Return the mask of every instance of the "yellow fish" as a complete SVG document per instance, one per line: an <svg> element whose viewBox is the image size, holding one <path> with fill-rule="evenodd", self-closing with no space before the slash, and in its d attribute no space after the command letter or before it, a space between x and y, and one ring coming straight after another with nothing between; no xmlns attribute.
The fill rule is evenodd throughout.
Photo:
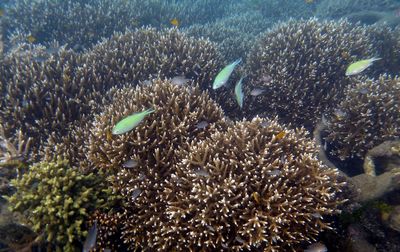
<svg viewBox="0 0 400 252"><path fill-rule="evenodd" d="M373 62L381 59L382 58L377 58L373 57L373 58L358 61L351 64L347 67L345 75L348 76L354 75L358 74L362 72L367 68L372 65Z"/></svg>
<svg viewBox="0 0 400 252"><path fill-rule="evenodd" d="M0 17L4 16L4 9L0 8Z"/></svg>
<svg viewBox="0 0 400 252"><path fill-rule="evenodd" d="M175 18L170 21L170 22L172 25L177 27L177 25L178 27L180 23L178 19Z"/></svg>
<svg viewBox="0 0 400 252"><path fill-rule="evenodd" d="M29 43L33 43L37 40L36 39L33 35L29 35L27 38L27 39Z"/></svg>
<svg viewBox="0 0 400 252"><path fill-rule="evenodd" d="M279 140L283 138L286 134L284 131L279 132L276 136L276 139Z"/></svg>

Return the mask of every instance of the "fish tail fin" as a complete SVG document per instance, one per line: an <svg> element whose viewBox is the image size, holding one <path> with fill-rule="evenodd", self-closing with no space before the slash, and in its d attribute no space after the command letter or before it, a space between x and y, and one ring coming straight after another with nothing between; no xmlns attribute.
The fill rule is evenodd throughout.
<svg viewBox="0 0 400 252"><path fill-rule="evenodd" d="M156 111L155 110L154 108L150 108L144 111L146 114L150 114Z"/></svg>
<svg viewBox="0 0 400 252"><path fill-rule="evenodd" d="M236 62L235 60L233 64L236 65L240 64L242 62L242 58L237 59Z"/></svg>

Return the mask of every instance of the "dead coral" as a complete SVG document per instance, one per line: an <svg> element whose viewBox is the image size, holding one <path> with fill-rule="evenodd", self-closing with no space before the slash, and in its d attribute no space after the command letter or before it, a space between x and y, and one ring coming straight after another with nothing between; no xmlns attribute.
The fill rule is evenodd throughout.
<svg viewBox="0 0 400 252"><path fill-rule="evenodd" d="M329 133L326 139L332 146L332 154L343 160L349 158L357 157L363 159L368 150L386 141L400 138L400 113L399 109L400 105L400 79L396 77L381 76L378 80L369 80L362 82L355 83L354 87L348 87L345 92L345 98L338 106L334 112L330 114L328 118L329 122L327 132Z"/></svg>
<svg viewBox="0 0 400 252"><path fill-rule="evenodd" d="M248 115L278 115L283 121L292 123L296 126L305 126L312 129L317 121L343 98L344 88L350 84L351 80L344 75L346 67L356 59L371 56L372 47L366 30L362 27L356 27L345 21L320 21L316 19L298 21L293 20L279 24L269 31L263 34L247 58L247 70L250 74L249 84L245 85L247 95L252 89L259 88L264 89L264 93L255 97L248 95L249 103L246 111Z"/></svg>
<svg viewBox="0 0 400 252"><path fill-rule="evenodd" d="M204 141L193 141L187 152L182 152L182 158L176 165L176 172L166 184L163 194L168 202L168 222L158 228L156 241L164 241L159 248L163 250L174 248L181 250L189 249L195 251L231 250L235 251L248 250L279 251L296 248L296 244L306 241L313 241L320 231L331 227L321 216L335 214L341 201L336 195L344 184L337 181L337 171L323 165L316 157L317 149L304 130L289 130L276 122L255 118L251 122L245 121L236 123L225 132L217 132Z"/></svg>

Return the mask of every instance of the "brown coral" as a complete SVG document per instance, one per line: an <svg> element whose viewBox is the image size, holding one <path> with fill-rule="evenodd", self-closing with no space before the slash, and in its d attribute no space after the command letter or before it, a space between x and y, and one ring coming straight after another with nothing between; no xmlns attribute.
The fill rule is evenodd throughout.
<svg viewBox="0 0 400 252"><path fill-rule="evenodd" d="M121 211L123 226L122 238L132 250L139 246L155 246L154 243L162 242L157 240L157 232L165 221L165 202L161 201L160 196L168 179L172 172L172 165L177 162L177 153L186 148L192 139L203 139L218 129L224 128L226 124L221 108L204 93L197 88L174 85L168 81L154 80L151 85L141 85L134 88L115 90L109 105L105 106L102 113L96 116L91 126L87 144L88 148L87 156L93 167L108 170L115 174L114 186L117 193L123 197L123 207ZM150 107L156 110L133 130L121 135L111 135L111 130L117 121L133 112L140 111ZM137 167L122 169L124 162L132 159L138 162ZM196 126L203 120L209 124L204 128Z"/></svg>
<svg viewBox="0 0 400 252"><path fill-rule="evenodd" d="M300 242L314 240L320 231L329 228L329 224L323 221L322 216L335 213L340 202L336 195L342 185L337 180L337 172L324 166L316 157L317 149L304 130L289 130L275 122L256 118L251 121L238 122L225 132L217 132L204 141L193 141L188 151L182 153L180 162L175 166L176 172L166 184L164 195L168 203L168 222L161 226L154 235L160 237L155 241L164 241L160 245L162 250L173 248L180 250L189 249L194 251L247 250L280 251L284 249L293 248Z"/></svg>
<svg viewBox="0 0 400 252"><path fill-rule="evenodd" d="M85 115L96 112L97 105L108 99L104 94L113 86L121 86L125 83L136 85L140 80L144 81L151 77L158 76L171 78L177 75L184 75L202 85L207 86L218 68L220 57L213 44L205 40L197 40L187 37L175 30L156 31L155 29L147 28L116 35L83 54L78 54L61 48L56 54L48 54L45 47L22 44L5 58L0 67L0 91L5 95L0 104L0 120L4 126L5 134L13 136L18 128L28 137L32 137L33 155L37 159L37 150L47 139L49 135L53 135L56 142L65 135L73 122L81 119Z"/></svg>
<svg viewBox="0 0 400 252"><path fill-rule="evenodd" d="M262 35L257 44L252 50L247 59L248 71L251 75L251 80L245 87L248 93L255 88L262 88L266 90L262 95L255 97L249 96L249 103L246 114L256 115L254 114L278 115L283 121L292 123L297 126L305 126L312 129L316 122L321 119L322 114L330 110L332 106L336 106L343 97L344 88L352 82L344 74L347 66L355 59L371 56L371 44L368 39L367 30L362 27L355 27L345 21L320 21L316 19L311 19L304 21L298 21L292 20L278 25L268 32Z"/></svg>
<svg viewBox="0 0 400 252"><path fill-rule="evenodd" d="M354 87L347 88L345 98L328 118L329 122L327 131L329 133L326 139L332 146L332 154L343 160L349 158L357 157L363 159L368 150L386 141L400 138L400 79L397 77L382 76L377 80L369 80L362 82L357 82Z"/></svg>

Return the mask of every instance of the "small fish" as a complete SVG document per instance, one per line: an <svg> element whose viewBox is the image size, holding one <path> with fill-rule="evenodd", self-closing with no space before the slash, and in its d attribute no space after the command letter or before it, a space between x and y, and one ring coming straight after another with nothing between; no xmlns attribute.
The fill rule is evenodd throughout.
<svg viewBox="0 0 400 252"><path fill-rule="evenodd" d="M252 96L258 96L264 93L265 91L265 89L260 88L256 88L254 89L250 92L251 97Z"/></svg>
<svg viewBox="0 0 400 252"><path fill-rule="evenodd" d="M260 204L261 198L260 200L260 196L258 192L253 192L251 195L254 200L257 204Z"/></svg>
<svg viewBox="0 0 400 252"><path fill-rule="evenodd" d="M125 133L131 130L137 126L144 118L146 116L154 112L156 110L152 109L148 109L146 110L141 112L135 113L121 120L113 127L112 132L113 135L117 135Z"/></svg>
<svg viewBox="0 0 400 252"><path fill-rule="evenodd" d="M240 78L240 79L235 86L235 87L234 91L236 100L240 108L244 107L243 106L243 102L244 96L242 88L243 78L245 77Z"/></svg>
<svg viewBox="0 0 400 252"><path fill-rule="evenodd" d="M175 76L175 77L171 79L171 83L178 86L182 86L186 84L190 79L185 78L185 76Z"/></svg>
<svg viewBox="0 0 400 252"><path fill-rule="evenodd" d="M171 25L175 26L176 27L180 25L180 23L178 19L176 18L175 18L170 21Z"/></svg>
<svg viewBox="0 0 400 252"><path fill-rule="evenodd" d="M151 86L152 85L152 81L150 80L146 80L142 82L142 85L147 86Z"/></svg>
<svg viewBox="0 0 400 252"><path fill-rule="evenodd" d="M263 76L262 74L261 81L262 81L266 83L268 83L272 81L272 77L270 75L266 74L264 74Z"/></svg>
<svg viewBox="0 0 400 252"><path fill-rule="evenodd" d="M235 239L236 241L243 244L244 243L246 242L241 238L238 236L236 236Z"/></svg>
<svg viewBox="0 0 400 252"><path fill-rule="evenodd" d="M122 166L124 168L133 168L137 167L138 163L136 160L130 159L129 160L123 163Z"/></svg>
<svg viewBox="0 0 400 252"><path fill-rule="evenodd" d="M345 118L346 116L346 112L345 112L340 109L336 109L334 112L334 114L338 119Z"/></svg>
<svg viewBox="0 0 400 252"><path fill-rule="evenodd" d="M268 121L264 121L259 125L263 128L265 128L269 126L270 124L270 122Z"/></svg>
<svg viewBox="0 0 400 252"><path fill-rule="evenodd" d="M319 243L315 243L308 246L307 249L304 250L304 252L327 252L328 250L326 246L322 243L318 242Z"/></svg>
<svg viewBox="0 0 400 252"><path fill-rule="evenodd" d="M137 188L133 190L132 195L132 200L134 200L138 197L139 197L142 192L142 190L138 188Z"/></svg>
<svg viewBox="0 0 400 252"><path fill-rule="evenodd" d="M212 87L214 90L219 88L225 85L236 66L241 62L241 59L239 59L224 67L217 75L213 83L213 87Z"/></svg>
<svg viewBox="0 0 400 252"><path fill-rule="evenodd" d="M27 40L29 43L33 43L37 40L36 39L33 35L29 35L28 37L27 35Z"/></svg>
<svg viewBox="0 0 400 252"><path fill-rule="evenodd" d="M316 212L316 213L311 214L311 216L315 217L313 218L323 219L322 215Z"/></svg>
<svg viewBox="0 0 400 252"><path fill-rule="evenodd" d="M367 68L372 65L373 62L381 59L382 58L377 58L373 57L373 58L358 61L351 64L347 67L345 75L348 76L350 76L358 74L362 72Z"/></svg>
<svg viewBox="0 0 400 252"><path fill-rule="evenodd" d="M276 136L276 139L279 140L280 140L286 135L285 131L283 131L279 132Z"/></svg>
<svg viewBox="0 0 400 252"><path fill-rule="evenodd" d="M97 222L94 222L93 226L89 229L88 234L84 243L82 252L88 252L95 247L96 243L97 231Z"/></svg>
<svg viewBox="0 0 400 252"><path fill-rule="evenodd" d="M267 173L272 176L279 176L281 173L281 171L277 169L273 169L275 170L268 171Z"/></svg>
<svg viewBox="0 0 400 252"><path fill-rule="evenodd" d="M112 132L109 130L107 130L106 133L106 139L108 142L112 141Z"/></svg>
<svg viewBox="0 0 400 252"><path fill-rule="evenodd" d="M206 225L206 226L210 231L215 232L216 231L215 228L209 225Z"/></svg>
<svg viewBox="0 0 400 252"><path fill-rule="evenodd" d="M200 168L200 169L194 171L195 174L199 176L208 177L211 175L204 169Z"/></svg>
<svg viewBox="0 0 400 252"><path fill-rule="evenodd" d="M359 90L359 93L364 95L365 94L369 93L368 92L368 89L367 88L363 88Z"/></svg>
<svg viewBox="0 0 400 252"><path fill-rule="evenodd" d="M196 124L196 128L199 129L205 129L208 125L209 123L206 121L200 121L200 122Z"/></svg>
<svg viewBox="0 0 400 252"><path fill-rule="evenodd" d="M310 4L311 4L315 1L313 0L305 0L305 3Z"/></svg>
<svg viewBox="0 0 400 252"><path fill-rule="evenodd" d="M48 58L43 56L36 56L32 58L33 61L39 63L45 62Z"/></svg>
<svg viewBox="0 0 400 252"><path fill-rule="evenodd" d="M4 16L5 11L4 10L3 8L0 8L0 17Z"/></svg>
<svg viewBox="0 0 400 252"><path fill-rule="evenodd" d="M51 46L49 47L44 51L49 54L53 54L57 53L60 49L60 47L58 46Z"/></svg>

